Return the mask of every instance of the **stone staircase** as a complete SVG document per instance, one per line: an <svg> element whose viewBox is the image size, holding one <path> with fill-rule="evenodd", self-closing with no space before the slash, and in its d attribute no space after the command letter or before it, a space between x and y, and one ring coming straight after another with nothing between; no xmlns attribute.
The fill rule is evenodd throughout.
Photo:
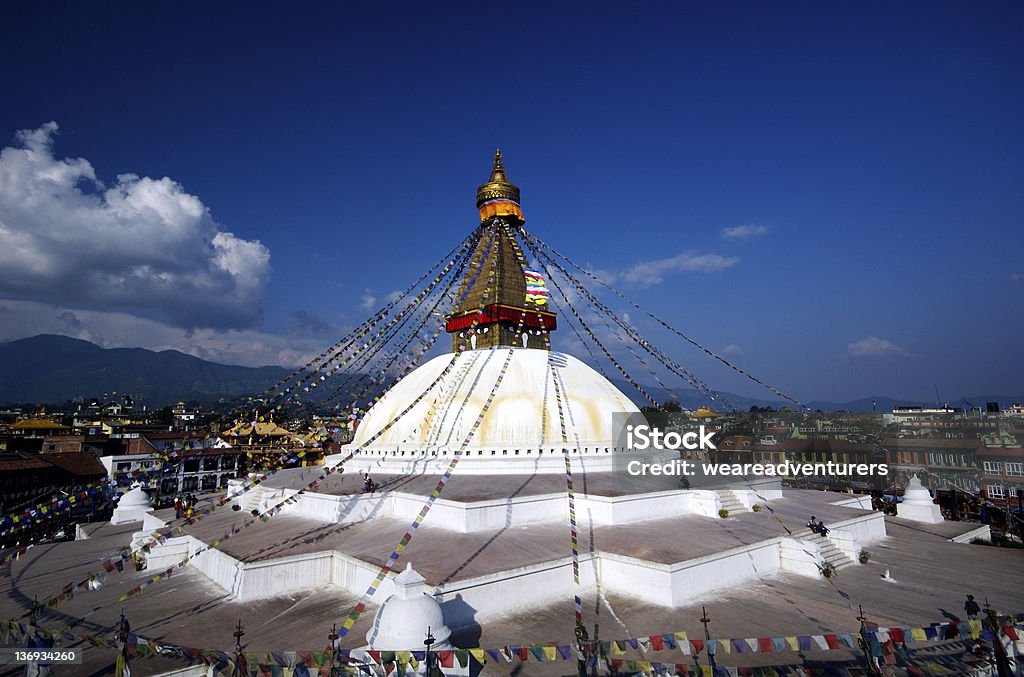
<svg viewBox="0 0 1024 677"><path fill-rule="evenodd" d="M819 534L812 534L807 540L818 544L820 552L824 561L831 563L837 571L854 564L854 561L849 557L830 539Z"/></svg>
<svg viewBox="0 0 1024 677"><path fill-rule="evenodd" d="M743 512L751 512L733 490L719 490L718 494L722 509L728 510L730 515L734 515Z"/></svg>
<svg viewBox="0 0 1024 677"><path fill-rule="evenodd" d="M248 512L254 509L259 509L261 502L266 495L273 492L273 490L266 488L261 484L254 487L240 496L237 500L239 506L242 511Z"/></svg>

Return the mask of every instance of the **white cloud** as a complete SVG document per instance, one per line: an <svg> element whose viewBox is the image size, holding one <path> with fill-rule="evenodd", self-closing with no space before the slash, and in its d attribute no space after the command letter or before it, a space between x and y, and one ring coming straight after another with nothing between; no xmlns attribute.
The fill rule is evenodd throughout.
<svg viewBox="0 0 1024 677"><path fill-rule="evenodd" d="M386 293L382 298L377 296L373 289L367 287L361 297L359 308L364 311L369 311L378 310L378 301L383 300L384 303L392 303L403 297L401 290L396 290Z"/></svg>
<svg viewBox="0 0 1024 677"><path fill-rule="evenodd" d="M737 240L744 240L762 236L768 232L768 227L763 225L748 224L733 227L723 228L721 234L722 238Z"/></svg>
<svg viewBox="0 0 1024 677"><path fill-rule="evenodd" d="M612 285L617 281L619 276L613 271L595 268L590 263L585 267L592 275L602 282L608 285Z"/></svg>
<svg viewBox="0 0 1024 677"><path fill-rule="evenodd" d="M903 348L885 339L872 336L868 336L855 342L848 344L848 355L851 357L885 357L906 355L908 353Z"/></svg>
<svg viewBox="0 0 1024 677"><path fill-rule="evenodd" d="M367 311L375 309L377 301L377 297L373 293L371 289L367 288L361 298L360 308Z"/></svg>
<svg viewBox="0 0 1024 677"><path fill-rule="evenodd" d="M722 349L721 352L722 355L742 355L743 351L741 347L737 344L729 344Z"/></svg>
<svg viewBox="0 0 1024 677"><path fill-rule="evenodd" d="M59 126L52 121L35 130L22 130L16 134L16 144L0 150L0 294L11 298L54 303L97 310L139 312L165 319L179 327L241 328L255 326L261 321L263 289L270 273L269 250L258 241L245 240L219 228L200 199L185 192L181 185L167 177L156 179L122 173L110 187L104 186L87 160L54 157L52 143Z"/></svg>
<svg viewBox="0 0 1024 677"><path fill-rule="evenodd" d="M1014 272L1013 271L1010 275L1010 281L1014 283L1016 283L1020 281L1022 277L1020 273Z"/></svg>
<svg viewBox="0 0 1024 677"><path fill-rule="evenodd" d="M668 258L641 262L636 264L622 274L622 279L631 286L643 288L652 286L663 281L665 276L672 273L687 272L718 272L735 266L740 260L736 257L725 257L715 254L697 254L690 252L684 252L676 256Z"/></svg>
<svg viewBox="0 0 1024 677"><path fill-rule="evenodd" d="M304 364L324 350L337 337L349 332L351 327L324 327L324 321L303 311L292 314L295 321L303 325L303 330L286 335L276 335L249 329L214 330L209 328L187 329L125 313L77 309L22 300L0 299L3 321L0 325L0 343L45 333L64 335L89 341L104 347L140 347L158 351L172 349L216 362L249 366L280 365L289 367Z"/></svg>

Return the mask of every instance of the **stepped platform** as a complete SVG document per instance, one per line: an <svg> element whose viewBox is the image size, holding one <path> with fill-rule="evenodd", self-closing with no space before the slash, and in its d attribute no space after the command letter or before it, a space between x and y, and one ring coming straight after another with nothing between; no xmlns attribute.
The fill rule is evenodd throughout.
<svg viewBox="0 0 1024 677"><path fill-rule="evenodd" d="M713 637L749 637L855 631L858 603L871 621L883 625L918 625L962 616L963 597L968 592L1006 612L1024 611L1024 588L1004 584L1020 566L1020 551L956 543L952 538L978 528L976 524L952 522L920 526L899 518L883 517L887 535L870 545L871 562L842 568L832 580L785 571L766 571L742 582L693 593L676 606L649 602L634 589L583 588L584 619L592 637L615 639L672 631L704 635L699 621L702 604L708 609ZM196 568L189 566L130 600L118 601L118 596L152 576L152 570L110 574L97 591L83 591L58 607L40 612L39 625L84 634L111 636L122 608L138 635L186 646L227 650L234 646L233 629L239 618L246 627L245 650L322 650L332 623L340 623L362 595L332 583L260 599L240 600ZM43 599L96 570L103 559L115 555L140 525L88 525L86 540L37 546L8 566L0 583L0 616L21 619L34 596ZM786 532L770 512L764 511L716 521L692 516L674 525L661 520L638 524L632 535L595 530L594 543L634 547L635 556L671 559L684 552L698 558L749 540L754 545L758 531L774 537ZM452 612L457 646L499 647L506 644L571 640L573 587L548 589L544 603L461 623L455 605L445 603L446 614ZM223 549L252 563L266 563L322 548L325 541L344 551L354 545L345 529L321 539L326 530L343 529L344 525L325 525L283 513L225 542ZM407 559L430 573L429 582L438 586L494 534L475 545L434 539L459 537L430 524L430 517L414 540ZM786 492L786 497L771 504L785 525L801 529L809 509L835 529L848 509L834 504L842 495L808 491ZM799 662L835 664L851 658L845 651L719 657L722 665L751 665ZM558 675L573 672L570 663L489 664L487 674ZM506 555L520 547L528 547L539 560L545 556L540 544L529 545L529 538L506 542L504 533L493 540L464 570L466 576L485 570L481 560L492 546ZM225 507L187 530L194 536L209 536L245 517ZM113 651L77 644L87 650L81 674L98 674L112 666ZM152 675L185 665L181 660L155 658L134 661L133 674ZM342 645L351 649L362 645L377 605L372 601ZM393 531L354 549L370 559L385 558ZM649 653L644 660L693 663L675 650ZM564 550L567 535L554 533L549 544ZM964 586L963 570L974 572L970 588ZM892 581L880 578L887 569Z"/></svg>
<svg viewBox="0 0 1024 677"><path fill-rule="evenodd" d="M709 489L651 491L642 481L631 485L597 473L575 483L581 584L585 587L631 595L645 602L671 608L686 604L695 595L786 571L818 577L821 563L838 551L855 560L860 548L885 537L883 515L864 509L856 497L812 491L780 491L777 486L723 489L727 504L738 507L725 519L718 516L719 494ZM550 476L505 476L490 478L456 477L435 504L403 555L431 585L454 625L467 625L545 604L558 590L568 595L573 586L565 485ZM321 483L316 493L304 494L267 523L259 523L223 541L215 552L201 554L190 564L235 598L245 600L292 594L320 586L336 586L356 595L366 589L410 526L437 482L438 477L379 477L381 491L363 495L360 478L340 476ZM158 571L202 549L251 517L248 512L223 508L190 528L187 537L174 539L151 553L149 567ZM314 478L311 468L286 471L237 499L264 510L290 496ZM821 543L803 526L812 513L830 525L837 540ZM390 576L377 594L384 600L393 589ZM765 507L758 512L750 511L750 500Z"/></svg>

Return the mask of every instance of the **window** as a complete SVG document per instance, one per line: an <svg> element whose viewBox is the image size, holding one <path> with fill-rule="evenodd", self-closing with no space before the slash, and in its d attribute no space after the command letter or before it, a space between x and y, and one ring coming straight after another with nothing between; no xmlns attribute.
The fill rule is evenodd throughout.
<svg viewBox="0 0 1024 677"><path fill-rule="evenodd" d="M987 474L1001 474L1001 462L984 461L984 472Z"/></svg>
<svg viewBox="0 0 1024 677"><path fill-rule="evenodd" d="M1020 476L1024 475L1024 462L1006 462L1006 475Z"/></svg>
<svg viewBox="0 0 1024 677"><path fill-rule="evenodd" d="M1000 499L1005 498L1005 491L1003 486L999 485L986 485L986 492L990 498L996 498Z"/></svg>

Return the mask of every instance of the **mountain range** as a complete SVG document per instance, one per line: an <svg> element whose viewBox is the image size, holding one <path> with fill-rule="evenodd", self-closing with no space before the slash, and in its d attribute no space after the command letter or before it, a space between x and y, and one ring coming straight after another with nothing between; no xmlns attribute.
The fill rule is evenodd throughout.
<svg viewBox="0 0 1024 677"><path fill-rule="evenodd" d="M174 403L180 400L212 403L222 398L261 393L291 372L287 368L272 366L255 368L220 364L200 359L175 350L155 351L139 348L104 348L86 341L58 335L40 335L0 345L0 403L61 404L76 397L99 398L105 394L111 399L113 393L128 395L152 408Z"/></svg>
<svg viewBox="0 0 1024 677"><path fill-rule="evenodd" d="M114 393L127 394L153 408L182 401L212 404L220 399L261 393L288 375L292 370L277 366L247 367L214 363L175 350L155 351L139 348L104 348L83 340L57 335L39 335L0 344L0 404L61 404L77 397L91 398ZM732 406L740 410L770 406L777 409L795 404L779 399L761 399L723 392L715 403L697 390L682 388L674 391L678 402L689 409L710 405L719 410ZM843 402L817 400L803 403L812 410L833 411L888 411L897 406L916 406L936 403L877 396ZM973 395L947 403L955 407L985 406L986 402L998 402L1001 407L1024 400L1024 396ZM651 403L625 380L613 380L614 384L640 406ZM672 398L668 391L660 387L643 385L644 390L658 403Z"/></svg>

